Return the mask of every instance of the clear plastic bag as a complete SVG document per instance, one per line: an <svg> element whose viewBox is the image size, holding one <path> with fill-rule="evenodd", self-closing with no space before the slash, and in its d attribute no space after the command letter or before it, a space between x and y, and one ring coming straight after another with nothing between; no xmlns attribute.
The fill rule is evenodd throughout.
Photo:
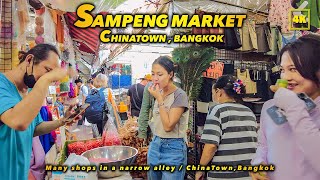
<svg viewBox="0 0 320 180"><path fill-rule="evenodd" d="M92 124L92 130L94 139L95 138L100 138L101 136L99 133L99 131L97 125L98 124Z"/></svg>
<svg viewBox="0 0 320 180"><path fill-rule="evenodd" d="M119 135L118 131L114 122L114 120L109 114L108 116L108 120L104 127L102 138L102 139L104 146L122 145Z"/></svg>

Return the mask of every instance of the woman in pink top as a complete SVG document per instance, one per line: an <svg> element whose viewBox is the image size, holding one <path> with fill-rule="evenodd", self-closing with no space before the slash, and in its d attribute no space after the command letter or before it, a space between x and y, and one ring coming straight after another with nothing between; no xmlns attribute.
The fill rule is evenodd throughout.
<svg viewBox="0 0 320 180"><path fill-rule="evenodd" d="M257 152L252 161L252 165L263 164L271 164L275 165L275 171L264 173L251 173L253 180L263 180L267 179L276 180L320 180L320 95L320 83L317 75L320 65L320 36L312 34L304 36L293 42L285 46L280 52L281 62L281 78L288 80L288 89L280 88L275 94L274 99L266 102L263 107L261 117ZM274 122L267 113L267 109L273 106L276 106L283 110L285 116L288 121L279 125ZM297 93L304 93L310 97L317 106L308 112L305 102L297 97Z"/></svg>

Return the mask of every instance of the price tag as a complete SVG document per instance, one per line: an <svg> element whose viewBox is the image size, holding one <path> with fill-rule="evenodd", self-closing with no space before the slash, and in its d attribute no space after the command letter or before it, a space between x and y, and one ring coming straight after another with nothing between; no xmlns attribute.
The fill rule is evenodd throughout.
<svg viewBox="0 0 320 180"><path fill-rule="evenodd" d="M49 94L51 95L55 95L56 93L56 87L54 86L49 86Z"/></svg>

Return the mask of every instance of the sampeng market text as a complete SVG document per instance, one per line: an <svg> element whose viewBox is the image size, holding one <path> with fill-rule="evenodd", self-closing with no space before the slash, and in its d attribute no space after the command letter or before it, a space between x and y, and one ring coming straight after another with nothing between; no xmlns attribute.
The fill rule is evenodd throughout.
<svg viewBox="0 0 320 180"><path fill-rule="evenodd" d="M115 15L109 14L106 15L98 14L94 16L91 14L95 7L91 4L86 3L79 6L76 12L79 19L73 24L79 28L92 28L96 27L105 28L125 28L130 25L134 28L152 28L156 27L163 28L167 27L169 24L169 16L166 14L160 14L156 15L152 14L119 14ZM209 15L202 15L201 17L198 15L194 15L190 16L186 14L184 15L176 15L176 14L172 16L170 26L173 28L183 28L200 27L204 28L206 27L210 28L215 27L242 27L243 21L248 16L244 14L237 14L229 15L225 14Z"/></svg>

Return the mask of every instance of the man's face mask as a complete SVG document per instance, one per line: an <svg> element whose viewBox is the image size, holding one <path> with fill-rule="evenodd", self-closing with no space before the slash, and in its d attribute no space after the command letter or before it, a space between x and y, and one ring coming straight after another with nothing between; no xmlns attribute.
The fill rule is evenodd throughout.
<svg viewBox="0 0 320 180"><path fill-rule="evenodd" d="M32 67L32 71L30 75L29 76L27 72L27 68L26 66L26 71L24 75L24 79L22 80L24 80L24 84L29 88L33 88L36 83L35 76L34 78L33 71L34 62L33 60Z"/></svg>

